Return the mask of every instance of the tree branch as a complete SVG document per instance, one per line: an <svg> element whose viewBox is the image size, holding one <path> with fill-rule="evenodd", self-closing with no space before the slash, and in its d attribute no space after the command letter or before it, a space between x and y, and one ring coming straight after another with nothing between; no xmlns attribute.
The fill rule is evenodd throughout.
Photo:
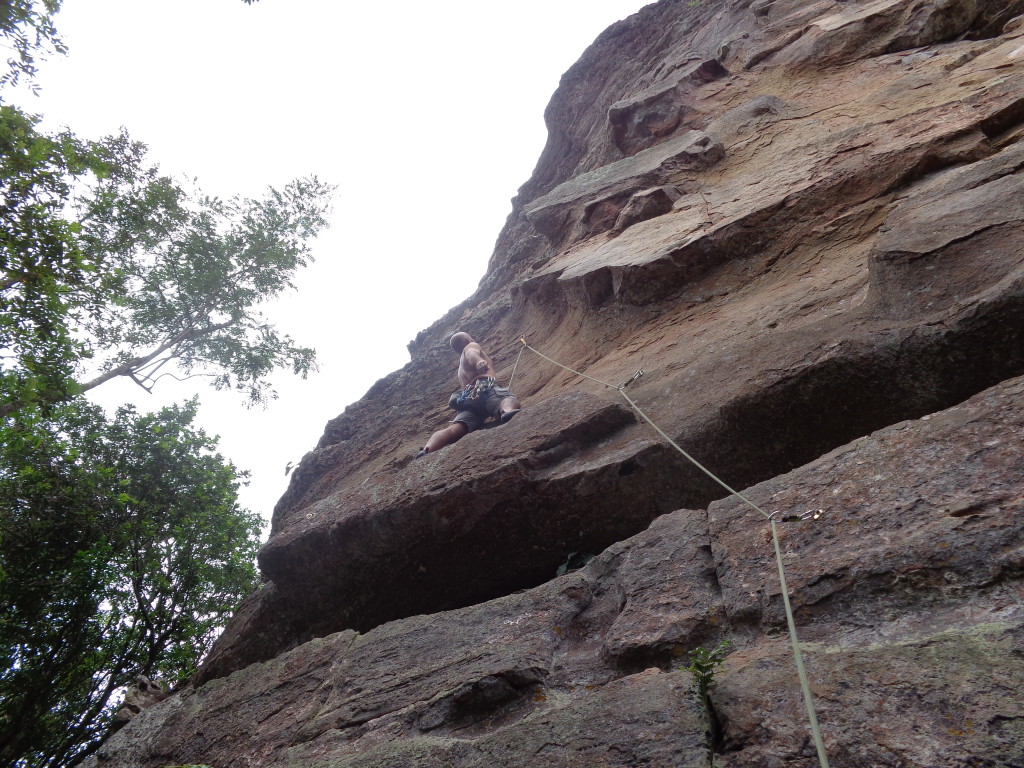
<svg viewBox="0 0 1024 768"><path fill-rule="evenodd" d="M146 355L134 358L104 373L88 382L80 385L82 392L88 391L118 376L129 376L156 359L165 352L186 341L192 341L228 327L234 324L235 320L231 320L207 326L201 329L185 329L150 353Z"/></svg>

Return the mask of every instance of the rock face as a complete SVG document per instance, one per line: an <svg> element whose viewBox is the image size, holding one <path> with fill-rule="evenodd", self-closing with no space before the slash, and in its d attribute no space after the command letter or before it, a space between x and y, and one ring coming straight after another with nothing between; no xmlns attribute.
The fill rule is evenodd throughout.
<svg viewBox="0 0 1024 768"><path fill-rule="evenodd" d="M564 77L546 113L550 138L532 178L522 187L479 290L411 343L412 360L334 420L294 474L259 559L267 584L244 604L192 683L132 719L91 761L97 766L651 766L809 766L817 763L790 649L770 530L763 518L675 451L615 389L641 368L645 374L623 391L676 443L763 509L789 515L821 509L816 518L779 524L783 562L826 748L832 766L1021 766L1024 759L1024 66L1024 3L1020 0L661 0L606 31ZM443 424L456 366L446 339L458 329L481 341L527 407L514 420L417 460L410 457ZM730 642L706 709L693 693L688 652ZM597 555L583 569L555 575L584 552ZM581 377L523 348L522 333L531 347L587 376Z"/></svg>

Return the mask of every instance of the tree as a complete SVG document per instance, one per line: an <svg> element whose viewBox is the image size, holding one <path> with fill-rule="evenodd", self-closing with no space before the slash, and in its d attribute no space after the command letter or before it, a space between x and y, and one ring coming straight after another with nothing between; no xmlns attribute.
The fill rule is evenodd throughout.
<svg viewBox="0 0 1024 768"><path fill-rule="evenodd" d="M55 403L122 375L149 389L161 375L210 375L216 388L240 388L255 403L273 395L265 378L280 366L305 376L314 364L315 353L275 330L258 308L293 286L293 275L310 261L310 242L326 224L333 188L313 178L295 180L280 190L270 189L263 199L219 199L188 191L145 163L145 146L123 134L98 141L83 141L68 132L52 136L37 132L37 119L8 106L0 107L0 218L4 226L0 236L0 417L30 405Z"/></svg>
<svg viewBox="0 0 1024 768"><path fill-rule="evenodd" d="M0 307L0 391L9 410L40 402L55 402L70 394L76 362L88 353L86 346L72 335L71 322L78 313L98 314L105 295L118 290L115 268L103 275L101 255L84 252L79 241L80 226L65 217L64 210L77 180L90 174L98 180L139 172L130 165L133 158L115 157L118 144L82 141L69 132L47 137L36 130L37 119L9 106L0 107Z"/></svg>
<svg viewBox="0 0 1024 768"><path fill-rule="evenodd" d="M123 133L99 140L83 140L70 131L42 133L38 118L0 101L0 655L0 767L73 767L99 746L121 690L139 673L172 681L188 677L243 596L258 585L253 564L260 526L257 517L237 506L237 488L245 475L213 451L216 443L193 425L196 401L145 416L126 406L109 418L80 395L120 375L150 390L162 375L211 376L214 386L238 388L256 402L268 397L267 374L281 366L303 375L314 365L314 353L275 330L258 307L292 286L294 274L310 260L310 242L325 225L332 189L314 178L295 181L258 199L218 199L187 189L146 163L145 147ZM5 0L0 3L0 35L12 52L0 88L35 76L35 56L45 49L64 51L51 22L61 0Z"/></svg>
<svg viewBox="0 0 1024 768"><path fill-rule="evenodd" d="M144 163L144 147L123 134L92 143L67 132L50 136L38 132L36 118L0 105L0 412L5 418L0 429L0 651L7 661L0 675L0 765L61 766L76 764L100 742L119 691L138 673L174 679L189 675L242 596L253 587L258 521L235 504L238 473L212 452L213 442L191 427L196 403L144 417L125 407L109 422L79 394L121 374L150 387L158 369L175 362L187 375L205 367L216 371L216 385L243 387L254 401L265 395L264 376L283 363L304 374L312 363L313 351L295 346L261 317L255 305L290 286L291 275L308 260L308 241L323 224L330 189L315 180L294 182L263 200L217 200L191 194ZM101 372L90 379L81 375L92 362Z"/></svg>
<svg viewBox="0 0 1024 768"><path fill-rule="evenodd" d="M244 475L214 451L215 442L193 426L196 400L144 416L125 406L109 421L97 407L78 399L43 419L35 410L21 412L0 433L0 652L5 663L0 666L0 766L71 766L96 749L109 724L118 692L139 673L172 681L187 678L242 597L258 585L253 562L260 528L259 517L237 507L237 488Z"/></svg>
<svg viewBox="0 0 1024 768"><path fill-rule="evenodd" d="M312 349L295 346L290 337L280 334L258 310L258 305L293 287L292 276L309 261L309 242L326 223L325 215L332 188L313 178L293 181L282 190L271 189L263 200L236 198L226 201L204 196L190 197L167 179L156 179L143 192L156 203L146 208L146 196L122 195L113 202L93 195L82 204L83 240L91 251L105 253L118 267L124 291L102 316L82 319L93 341L93 354L102 360L100 375L80 383L84 392L116 376L126 376L145 388L151 387L169 362L186 375L210 375L216 388L232 387L245 391L253 402L261 402L269 392L264 378L277 367L288 367L304 377L315 361Z"/></svg>
<svg viewBox="0 0 1024 768"><path fill-rule="evenodd" d="M56 33L53 23L53 17L60 8L61 0L3 0L0 4L0 39L10 53L7 60L8 71L0 77L0 86L17 84L22 77L31 80L36 74L36 57L39 51L49 48L59 53L66 53L65 48Z"/></svg>
<svg viewBox="0 0 1024 768"><path fill-rule="evenodd" d="M293 286L294 274L310 261L310 242L326 224L333 188L313 177L295 180L280 190L270 189L262 199L235 198L222 200L186 189L145 162L145 146L123 133L97 141L80 139L68 130L51 136L38 130L39 118L0 103L0 417L31 405L48 406L122 375L149 389L161 375L210 376L215 387L242 389L254 403L273 395L265 379L274 368L287 367L304 377L315 363L314 350L299 346L265 320L258 307ZM36 54L47 47L65 52L52 23L61 0L6 0L0 4L0 34L13 52L0 87L34 76Z"/></svg>

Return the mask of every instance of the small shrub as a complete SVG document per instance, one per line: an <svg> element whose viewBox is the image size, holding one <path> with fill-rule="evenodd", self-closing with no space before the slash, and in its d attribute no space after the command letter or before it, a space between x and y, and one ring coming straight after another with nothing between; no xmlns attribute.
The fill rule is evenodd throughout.
<svg viewBox="0 0 1024 768"><path fill-rule="evenodd" d="M713 768L715 751L722 743L722 724L711 698L711 691L714 685L717 668L723 663L730 645L728 641L723 640L712 649L698 647L689 652L690 664L682 668L692 673L694 679L692 690L707 718L708 726L706 745L708 751L709 763Z"/></svg>

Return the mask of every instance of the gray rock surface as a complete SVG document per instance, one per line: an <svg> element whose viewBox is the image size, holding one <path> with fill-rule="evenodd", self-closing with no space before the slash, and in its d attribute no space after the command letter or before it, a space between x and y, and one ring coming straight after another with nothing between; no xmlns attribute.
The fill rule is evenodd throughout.
<svg viewBox="0 0 1024 768"><path fill-rule="evenodd" d="M171 697L134 718L98 757L97 765L161 766L166 764L352 766L463 766L580 765L707 765L703 733L708 724L683 667L688 649L729 639L733 645L711 694L723 732L718 762L733 766L801 764L807 753L807 728L782 611L769 527L750 507L730 497L701 510L682 510L660 517L645 531L610 547L584 568L525 591L462 609L390 622L362 634L346 631L308 642L289 652ZM1024 379L1019 377L938 414L888 427L744 493L763 508L791 512L820 508L818 519L779 524L781 547L826 744L835 765L969 765L978 754L1013 765L1020 742L1024 697L1024 606L1021 587L1024 515Z"/></svg>

